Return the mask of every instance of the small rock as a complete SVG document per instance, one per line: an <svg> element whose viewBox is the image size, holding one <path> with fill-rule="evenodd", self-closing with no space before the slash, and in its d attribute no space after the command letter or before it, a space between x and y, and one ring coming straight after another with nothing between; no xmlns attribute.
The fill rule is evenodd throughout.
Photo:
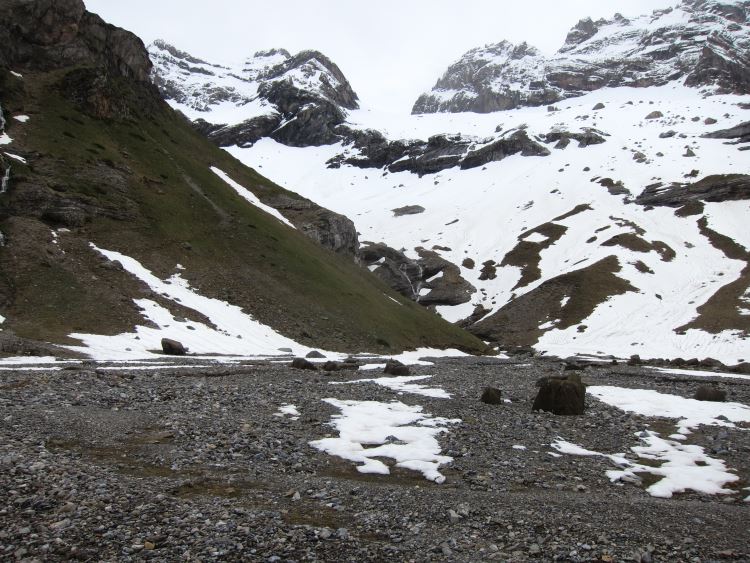
<svg viewBox="0 0 750 563"><path fill-rule="evenodd" d="M294 358L291 364L291 367L296 369L311 370L317 370L317 366L308 360L304 358Z"/></svg>
<svg viewBox="0 0 750 563"><path fill-rule="evenodd" d="M489 387L485 387L480 399L484 403L494 405L503 404L502 391L496 388L488 386Z"/></svg>
<svg viewBox="0 0 750 563"><path fill-rule="evenodd" d="M694 395L694 399L701 401L722 402L726 402L726 392L720 389L708 386L700 386L696 391Z"/></svg>
<svg viewBox="0 0 750 563"><path fill-rule="evenodd" d="M305 357L309 359L321 359L326 357L320 352L316 350L313 350L308 353Z"/></svg>

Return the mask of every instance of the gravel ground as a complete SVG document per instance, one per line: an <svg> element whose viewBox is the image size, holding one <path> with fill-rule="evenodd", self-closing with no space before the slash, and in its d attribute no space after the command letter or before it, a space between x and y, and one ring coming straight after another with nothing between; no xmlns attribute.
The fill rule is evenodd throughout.
<svg viewBox="0 0 750 563"><path fill-rule="evenodd" d="M741 478L735 495L711 496L689 492L670 499L653 498L638 484L611 484L604 471L615 468L609 460L596 457L550 456L550 443L559 436L586 448L607 453L624 452L639 442L634 434L647 428L667 434L674 432L673 422L627 414L589 397L585 416L564 417L530 412L538 377L561 373L561 362L537 359L524 363L486 359L438 359L435 366L411 367L414 374L435 375L427 384L443 388L454 396L449 400L397 393L375 384L331 386L329 382L377 376L347 371L330 374L297 370L275 363L133 372L75 363L60 371L2 371L0 381L0 560L90 560L413 561L750 561L750 503L744 501L750 486L750 431L701 426L687 440L726 462ZM412 471L395 469L390 476L360 475L353 463L316 451L307 442L336 434L328 423L337 410L321 398L389 401L400 400L436 416L463 419L438 438L445 452L455 460L441 469L447 480L438 486ZM638 366L587 366L581 373L585 383L650 389L690 397L706 378L660 375ZM750 380L716 379L730 400L750 405ZM486 384L500 388L511 403L489 406L477 400ZM281 404L294 403L302 413L298 420L273 415Z"/></svg>

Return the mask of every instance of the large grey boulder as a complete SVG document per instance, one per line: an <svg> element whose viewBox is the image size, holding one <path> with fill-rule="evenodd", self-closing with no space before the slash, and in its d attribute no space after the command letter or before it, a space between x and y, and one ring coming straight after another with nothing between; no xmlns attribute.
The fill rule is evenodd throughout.
<svg viewBox="0 0 750 563"><path fill-rule="evenodd" d="M564 378L552 377L542 378L539 383L539 390L533 404L532 410L549 412L558 415L583 415L585 407L585 387L580 378L577 374L571 374Z"/></svg>

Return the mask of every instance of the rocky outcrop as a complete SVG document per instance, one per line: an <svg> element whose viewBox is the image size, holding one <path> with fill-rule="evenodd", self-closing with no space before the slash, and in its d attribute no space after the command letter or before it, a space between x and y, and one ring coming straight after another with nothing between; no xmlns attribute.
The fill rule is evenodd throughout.
<svg viewBox="0 0 750 563"><path fill-rule="evenodd" d="M474 287L460 275L460 269L433 251L417 247L418 259L410 259L404 253L382 244L370 244L363 245L358 254L360 262L393 289L408 298L425 306L446 305L455 305L468 302L475 291Z"/></svg>
<svg viewBox="0 0 750 563"><path fill-rule="evenodd" d="M0 67L47 71L60 68L81 65L98 68L103 73L112 76L120 76L140 82L148 82L152 65L141 40L132 33L106 23L97 15L87 12L82 0L4 0L0 5L0 39Z"/></svg>
<svg viewBox="0 0 750 563"><path fill-rule="evenodd" d="M719 0L684 0L678 7L655 11L651 14L630 20L618 14L611 20L582 20L569 32L564 46L553 56L547 57L525 43L514 45L506 41L469 51L458 61L450 66L431 91L420 96L413 107L412 113L458 112L469 111L483 113L513 109L518 107L547 105L605 87L645 87L663 85L679 79L689 87L707 87L723 93L750 93L750 27L748 23L750 0L740 0L729 3Z"/></svg>
<svg viewBox="0 0 750 563"><path fill-rule="evenodd" d="M305 198L293 198L286 195L278 195L276 196L263 198L264 203L278 210L300 231L323 246L336 252L354 257L359 249L359 242L357 233L354 223L345 216L321 207Z"/></svg>
<svg viewBox="0 0 750 563"><path fill-rule="evenodd" d="M258 52L236 68L213 64L196 58L162 41L156 41L148 48L154 63L153 80L165 98L194 122L197 129L220 146L249 146L266 136L289 146L316 146L338 142L342 137L336 129L346 120L346 110L358 108L357 96L341 71L331 60L318 51L304 51L293 56L283 48ZM216 109L228 103L237 108L229 114Z"/></svg>
<svg viewBox="0 0 750 563"><path fill-rule="evenodd" d="M408 171L420 175L433 174L451 168L472 169L517 154L524 156L547 156L551 152L540 143L541 139L532 138L524 128L506 131L494 137L484 139L463 135L434 135L426 141L412 140L389 141L380 133L372 130L356 132L346 129L346 135L352 147L348 153L340 154L328 161L328 165L331 169L346 165L362 168L385 168L392 173Z"/></svg>
<svg viewBox="0 0 750 563"><path fill-rule="evenodd" d="M750 142L750 121L746 121L734 127L704 134L701 137L715 139L720 139L735 140L736 143L746 143Z"/></svg>
<svg viewBox="0 0 750 563"><path fill-rule="evenodd" d="M641 205L679 207L696 202L715 202L739 200L750 200L750 175L735 174L708 176L694 183L677 183L665 186L659 183L647 187L634 201Z"/></svg>

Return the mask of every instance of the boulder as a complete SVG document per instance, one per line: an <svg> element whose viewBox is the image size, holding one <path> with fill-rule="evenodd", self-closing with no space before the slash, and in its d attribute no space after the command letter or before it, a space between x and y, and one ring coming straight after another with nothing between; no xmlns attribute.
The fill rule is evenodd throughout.
<svg viewBox="0 0 750 563"><path fill-rule="evenodd" d="M394 213L394 217L398 217L406 215L411 215L420 214L424 212L425 208L419 205L408 205L402 207L390 210Z"/></svg>
<svg viewBox="0 0 750 563"><path fill-rule="evenodd" d="M642 364L642 361L639 355L635 354L628 359L627 365L632 366L637 366Z"/></svg>
<svg viewBox="0 0 750 563"><path fill-rule="evenodd" d="M539 383L540 387L533 404L532 410L550 412L556 415L583 415L585 407L585 387L580 378L577 374L572 374L564 378L546 377L541 379Z"/></svg>
<svg viewBox="0 0 750 563"><path fill-rule="evenodd" d="M313 350L308 353L305 357L309 359L321 359L326 357L320 352L316 350Z"/></svg>
<svg viewBox="0 0 750 563"><path fill-rule="evenodd" d="M391 359L386 362L386 364L383 373L395 376L406 376L410 375L410 371L409 367L397 360Z"/></svg>
<svg viewBox="0 0 750 563"><path fill-rule="evenodd" d="M188 349L180 342L172 339L166 338L162 338L161 343L162 349L164 354L168 355L172 355L181 356L186 354Z"/></svg>
<svg viewBox="0 0 750 563"><path fill-rule="evenodd" d="M323 371L331 372L345 370L351 366L343 363L332 361L326 361L322 366ZM356 366L353 367L356 369Z"/></svg>
<svg viewBox="0 0 750 563"><path fill-rule="evenodd" d="M718 388L707 386L699 386L696 391L693 398L700 401L721 402L726 402L726 392Z"/></svg>
<svg viewBox="0 0 750 563"><path fill-rule="evenodd" d="M482 394L480 398L481 402L488 404L495 405L503 404L502 391L496 388L488 386L484 389Z"/></svg>
<svg viewBox="0 0 750 563"><path fill-rule="evenodd" d="M314 371L317 370L317 366L305 358L301 358L297 357L299 358L294 358L291 364L291 367L297 369L310 370Z"/></svg>

